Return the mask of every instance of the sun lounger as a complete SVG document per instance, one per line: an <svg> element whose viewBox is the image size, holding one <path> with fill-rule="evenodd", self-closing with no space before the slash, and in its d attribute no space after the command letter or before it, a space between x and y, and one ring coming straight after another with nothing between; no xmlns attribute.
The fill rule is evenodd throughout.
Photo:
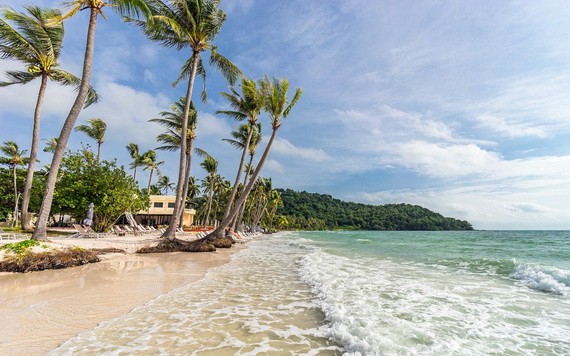
<svg viewBox="0 0 570 356"><path fill-rule="evenodd" d="M89 226L84 227L84 226L77 224L72 224L73 227L78 231L69 237L88 238L93 238L102 237L106 234L102 233L98 233L96 232Z"/></svg>
<svg viewBox="0 0 570 356"><path fill-rule="evenodd" d="M5 232L1 227L0 230L0 241L2 241L4 239L10 239L8 240L17 239L16 234L12 233Z"/></svg>

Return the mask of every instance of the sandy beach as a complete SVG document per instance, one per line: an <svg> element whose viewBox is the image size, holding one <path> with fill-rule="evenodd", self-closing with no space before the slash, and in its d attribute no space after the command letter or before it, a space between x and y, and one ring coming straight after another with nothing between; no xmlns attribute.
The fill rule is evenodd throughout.
<svg viewBox="0 0 570 356"><path fill-rule="evenodd" d="M157 238L144 237L111 237L92 239L50 238L50 245L72 245L87 248L107 248L112 247L125 250L127 254L114 254L104 255L101 262L60 270L52 270L22 274L12 274L6 273L0 275L0 355L32 355L44 354L80 332L94 327L99 323L127 313L134 308L143 304L182 285L198 280L204 276L209 269L228 262L232 254L244 248L244 244L236 244L232 249L219 249L215 252L201 253L134 254L137 249L146 245L156 243Z"/></svg>

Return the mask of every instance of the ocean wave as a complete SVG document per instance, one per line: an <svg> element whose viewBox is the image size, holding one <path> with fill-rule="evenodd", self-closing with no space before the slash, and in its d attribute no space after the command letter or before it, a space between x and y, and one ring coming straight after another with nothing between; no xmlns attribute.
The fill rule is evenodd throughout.
<svg viewBox="0 0 570 356"><path fill-rule="evenodd" d="M553 293L568 297L570 296L570 271L561 269L555 267L529 264L524 263L517 265L513 274L512 277L520 281L529 288L541 291Z"/></svg>

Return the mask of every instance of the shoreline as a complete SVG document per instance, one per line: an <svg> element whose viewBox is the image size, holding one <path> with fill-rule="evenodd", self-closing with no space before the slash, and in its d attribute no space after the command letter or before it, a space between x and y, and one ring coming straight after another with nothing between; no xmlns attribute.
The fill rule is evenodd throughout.
<svg viewBox="0 0 570 356"><path fill-rule="evenodd" d="M13 355L44 354L54 349L70 338L103 322L125 314L137 307L145 304L152 300L181 286L201 279L210 269L229 262L233 254L247 247L243 244L237 243L230 249L219 249L215 252L203 253L191 253L181 252L150 254L134 254L134 250L158 240L150 237L126 240L111 237L103 238L72 239L68 238L50 238L52 244L97 248L113 247L125 250L127 254L117 253L101 255L101 262L63 269L23 273L0 273L0 355Z"/></svg>

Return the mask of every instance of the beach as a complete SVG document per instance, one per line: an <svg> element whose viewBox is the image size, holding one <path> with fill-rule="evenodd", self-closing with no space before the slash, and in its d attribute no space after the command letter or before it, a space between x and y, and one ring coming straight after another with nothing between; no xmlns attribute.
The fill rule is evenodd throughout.
<svg viewBox="0 0 570 356"><path fill-rule="evenodd" d="M230 249L219 249L215 252L201 253L133 254L136 249L154 243L158 239L146 237L115 237L79 239L75 238L50 238L51 244L78 246L86 248L118 248L126 251L126 254L112 254L102 255L102 262L58 270L51 270L21 274L17 273L0 274L0 355L33 355L45 354L76 334L95 327L100 323L127 313L136 307L144 304L176 288L200 279L212 268L228 262L232 254L244 248L245 244L236 244Z"/></svg>

